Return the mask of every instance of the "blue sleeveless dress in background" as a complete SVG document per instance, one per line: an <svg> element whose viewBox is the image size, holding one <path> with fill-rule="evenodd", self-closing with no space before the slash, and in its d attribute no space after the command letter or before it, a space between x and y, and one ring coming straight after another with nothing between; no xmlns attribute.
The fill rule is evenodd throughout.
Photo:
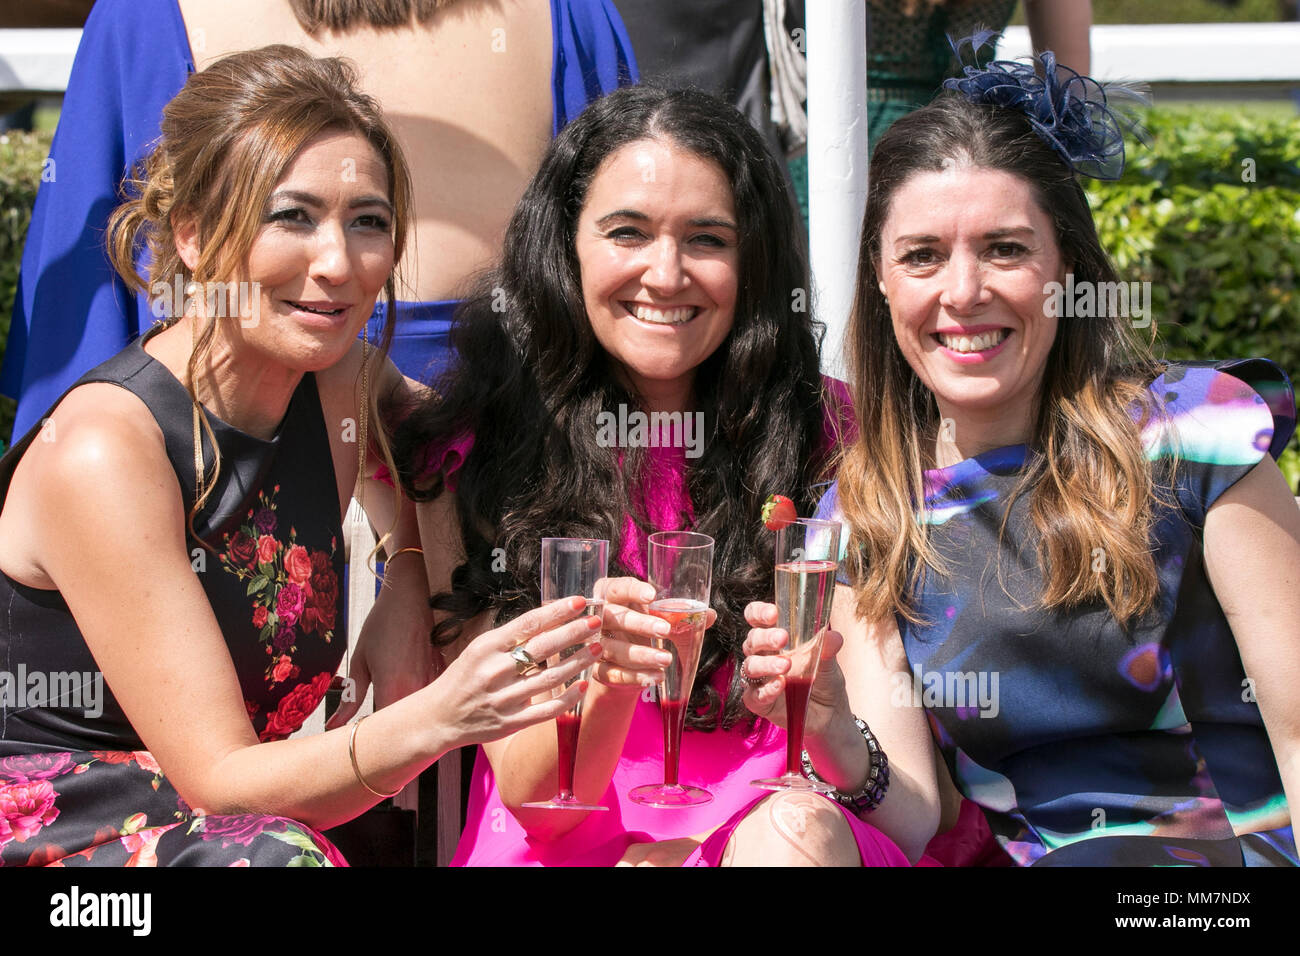
<svg viewBox="0 0 1300 956"><path fill-rule="evenodd" d="M119 188L125 171L145 156L159 134L162 111L194 70L186 28L176 0L99 0L91 11L78 50L50 156L52 162L37 197L25 245L10 334L0 375L0 392L20 400L13 435L23 435L81 374L112 356L155 321L146 296L133 296L109 264L103 242L107 219L119 201ZM578 115L589 102L638 78L630 41L610 0L551 0L553 134ZM418 380L447 359L447 337L456 299L432 302L400 302L391 358L403 372ZM372 321L372 341L382 317L380 311Z"/></svg>
<svg viewBox="0 0 1300 956"><path fill-rule="evenodd" d="M1023 445L997 449L926 474L925 521L952 576L927 575L915 602L927 625L897 620L913 675L910 685L892 688L897 705L923 706L955 786L982 808L1000 846L1020 865L1294 865L1300 862L1275 758L1231 630L1205 574L1201 536L1209 507L1270 452L1284 447L1296 424L1290 385L1272 363L1254 362L1246 371L1265 374L1259 385L1269 401L1239 379L1209 367L1171 366L1149 386L1168 414L1168 425L1151 425L1143 436L1158 476L1176 444L1180 453L1170 490L1178 507L1159 514L1152 542L1161 587L1155 609L1125 636L1103 604L1063 614L1036 606L1043 584L1025 495L1015 500L1004 540L998 538L1006 501L1033 452ZM817 516L841 519L837 484L820 503Z"/></svg>
<svg viewBox="0 0 1300 956"><path fill-rule="evenodd" d="M331 842L301 822L258 814L199 816L183 801L128 720L106 683L61 593L22 585L0 572L0 865L215 866L346 865ZM228 646L250 720L261 741L280 740L297 730L322 701L347 646L343 615L343 539L330 446L313 375L304 376L275 435L269 441L245 434L208 413L222 455L218 484L193 523L207 550L191 537L185 546ZM136 341L77 383L113 382L139 396L159 422L187 514L195 499L192 405L187 390ZM0 460L0 508L20 458L42 432L38 426ZM215 457L204 433L204 462ZM140 530L121 527L124 536Z"/></svg>

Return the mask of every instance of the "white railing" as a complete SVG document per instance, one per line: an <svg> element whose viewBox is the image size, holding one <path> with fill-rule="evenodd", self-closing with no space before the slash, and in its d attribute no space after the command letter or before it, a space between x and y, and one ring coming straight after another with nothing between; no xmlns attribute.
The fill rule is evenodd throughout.
<svg viewBox="0 0 1300 956"><path fill-rule="evenodd" d="M1154 83L1255 83L1300 82L1300 23L1222 23L1208 24L1100 25L1091 30L1093 74L1102 79L1124 79ZM81 31L77 29L0 29L0 91L62 92L66 86ZM999 56L1016 57L1031 52L1027 28L1010 27L1000 45Z"/></svg>
<svg viewBox="0 0 1300 956"><path fill-rule="evenodd" d="M66 88L81 33L81 29L0 29L0 91L63 92ZM140 68L147 69L147 65L141 63Z"/></svg>
<svg viewBox="0 0 1300 956"><path fill-rule="evenodd" d="M1255 83L1300 82L1300 23L1220 23L1206 24L1101 25L1091 28L1092 75L1099 79L1140 81L1150 83ZM997 52L1002 58L1014 58L1031 53L1029 34L1026 27L1012 27L1007 30Z"/></svg>

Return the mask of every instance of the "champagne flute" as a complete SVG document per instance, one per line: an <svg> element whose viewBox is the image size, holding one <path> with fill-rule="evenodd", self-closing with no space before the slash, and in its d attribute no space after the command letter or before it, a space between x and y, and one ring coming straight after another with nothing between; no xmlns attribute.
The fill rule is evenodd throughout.
<svg viewBox="0 0 1300 956"><path fill-rule="evenodd" d="M582 595L586 600L586 615L603 617L607 579L608 541L603 539L543 538L541 542L541 599L544 604L569 596ZM575 796L573 789L583 701L580 697L573 709L556 717L558 752L558 794L548 801L523 803L528 808L594 811L606 811L607 807L583 803ZM584 644L566 648L548 659L547 666L554 666L564 659L583 650ZM590 668L584 670L553 690L558 697L576 681L588 679Z"/></svg>
<svg viewBox="0 0 1300 956"><path fill-rule="evenodd" d="M809 780L802 772L804 724L809 695L817 675L824 635L829 627L839 553L840 523L813 519L798 519L776 532L775 579L778 626L787 630L789 641L782 654L790 660L790 667L784 678L787 742L786 773L782 776L751 781L753 786L770 790L802 790L830 792L835 788L820 781Z"/></svg>
<svg viewBox="0 0 1300 956"><path fill-rule="evenodd" d="M657 698L664 729L664 783L638 786L629 793L629 799L638 804L659 808L672 808L701 805L712 801L712 794L700 787L679 784L678 777L681 740L685 717L702 646L709 605L714 541L710 536L692 532L661 532L648 536L649 580L655 590L655 598L648 609L651 614L668 622L672 628L667 636L652 638L653 647L670 652L673 659L657 689Z"/></svg>

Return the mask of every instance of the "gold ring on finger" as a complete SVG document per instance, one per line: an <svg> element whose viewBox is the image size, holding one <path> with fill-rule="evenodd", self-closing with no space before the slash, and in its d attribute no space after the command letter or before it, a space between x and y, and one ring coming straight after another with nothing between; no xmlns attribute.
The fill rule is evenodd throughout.
<svg viewBox="0 0 1300 956"><path fill-rule="evenodd" d="M517 675L523 677L527 677L544 669L544 664L537 661L521 644L511 649L508 653L515 663Z"/></svg>

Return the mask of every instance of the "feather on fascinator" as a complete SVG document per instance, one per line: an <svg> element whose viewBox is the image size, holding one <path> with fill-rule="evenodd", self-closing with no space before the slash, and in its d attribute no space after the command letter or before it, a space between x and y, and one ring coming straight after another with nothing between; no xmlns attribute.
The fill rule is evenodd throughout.
<svg viewBox="0 0 1300 956"><path fill-rule="evenodd" d="M1100 180L1119 180L1125 168L1124 132L1129 131L1144 139L1145 132L1132 113L1134 106L1149 104L1149 98L1139 88L1101 83L1057 63L1054 52L1045 51L1036 57L1043 69L1040 77L1033 63L998 59L979 67L978 52L1000 35L988 29L960 41L949 41L960 61L967 46L976 65L963 67L964 76L945 79L944 88L957 91L973 103L1000 106L1024 112L1036 133L1053 148L1075 172Z"/></svg>

